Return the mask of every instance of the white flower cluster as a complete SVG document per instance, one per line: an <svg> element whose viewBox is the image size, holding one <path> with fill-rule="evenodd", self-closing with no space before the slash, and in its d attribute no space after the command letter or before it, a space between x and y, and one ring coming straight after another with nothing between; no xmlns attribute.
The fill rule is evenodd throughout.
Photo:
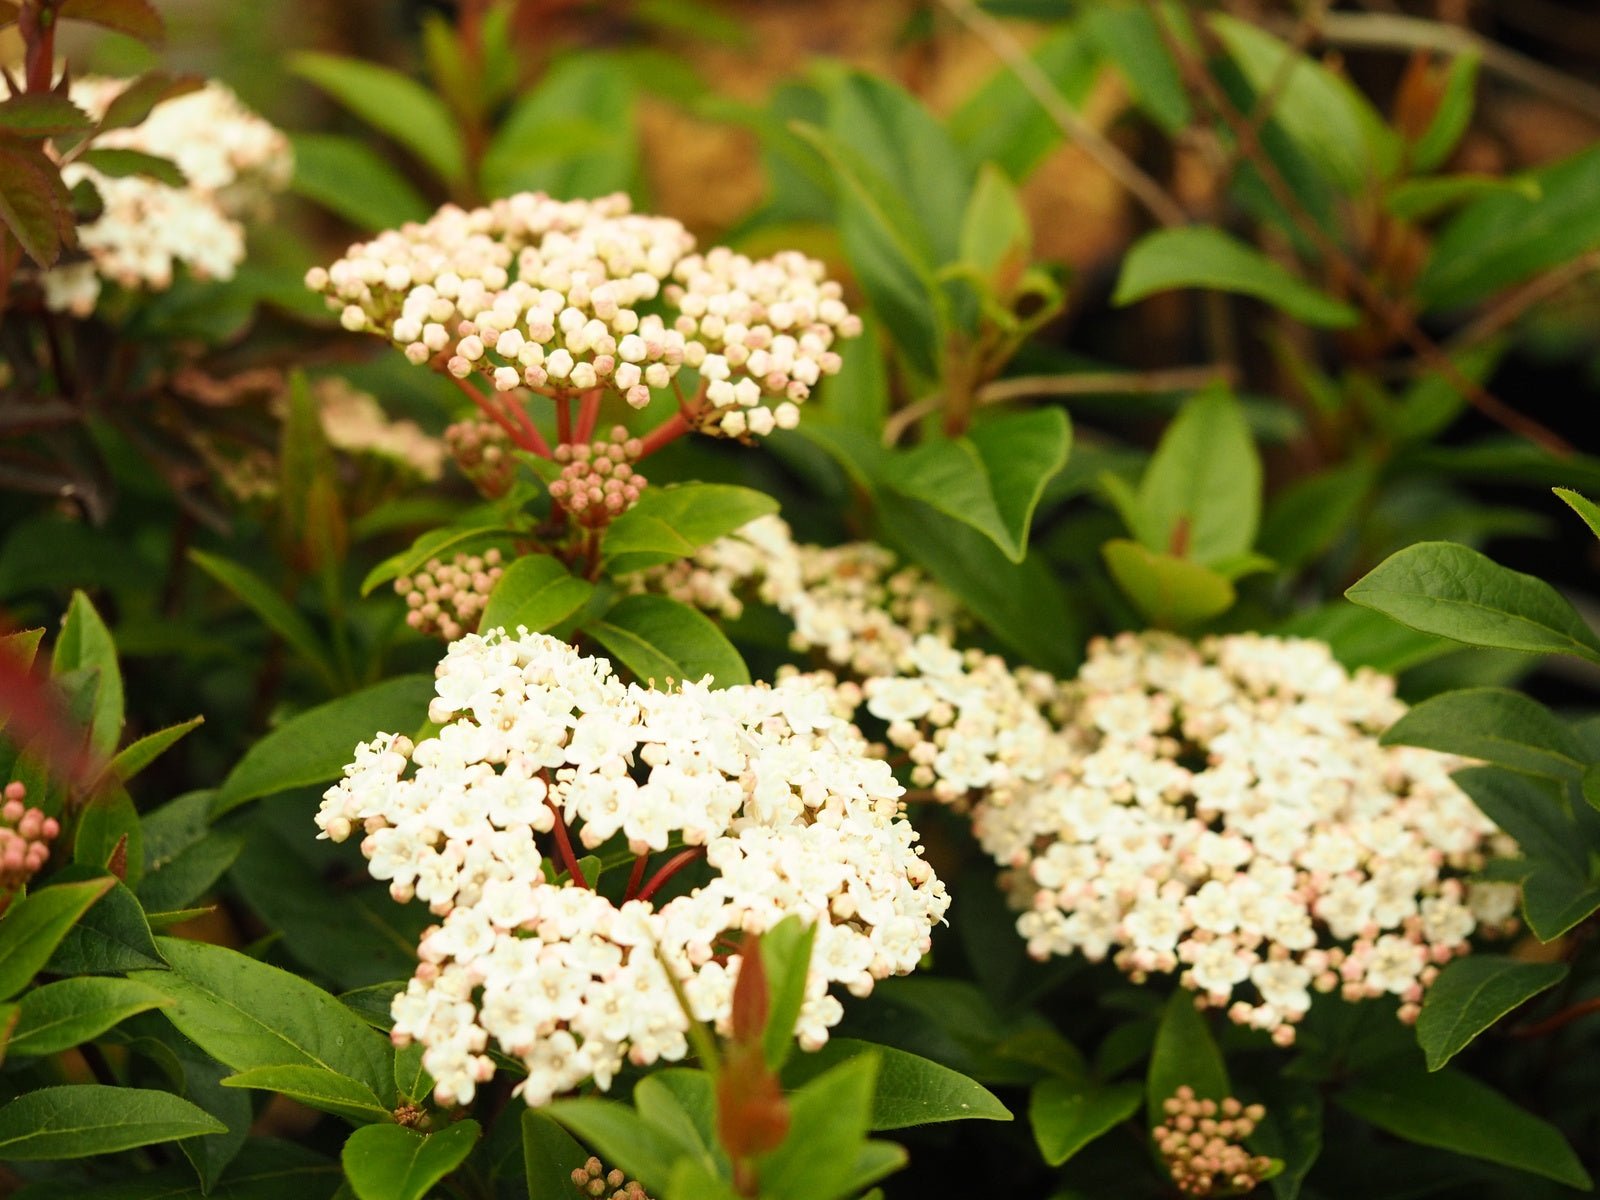
<svg viewBox="0 0 1600 1200"><path fill-rule="evenodd" d="M1456 761L1430 751L1380 745L1378 735L1404 711L1390 678L1365 670L1350 676L1320 642L1249 635L1214 638L1195 644L1168 635L1148 634L1095 642L1078 677L1066 690L1061 768L1039 784L997 790L974 810L974 830L987 851L1010 870L1004 880L1022 915L1017 925L1036 958L1076 952L1096 961L1108 955L1134 979L1173 971L1206 1002L1288 1044L1315 991L1339 991L1348 999L1399 996L1402 1019L1414 1019L1425 987L1479 926L1500 927L1510 921L1516 892L1510 885L1465 882L1497 840L1497 831L1448 777Z"/></svg>
<svg viewBox="0 0 1600 1200"><path fill-rule="evenodd" d="M388 335L417 365L438 360L458 379L482 374L501 392L525 387L556 393L610 387L641 409L686 366L698 370L705 386L689 417L704 431L735 437L791 427L816 381L841 367L833 342L861 331L820 263L794 252L756 261L721 248L696 255L693 237L674 219L632 213L626 195L563 203L540 193L521 193L472 210L446 205L431 218L352 246L332 267L310 271L306 284L325 295L348 329Z"/></svg>
<svg viewBox="0 0 1600 1200"><path fill-rule="evenodd" d="M792 913L818 927L798 1032L803 1046L819 1047L843 1012L829 985L865 996L878 979L914 969L949 902L943 886L920 856L915 830L900 815L901 786L839 711L857 699L826 676L792 677L776 687L687 685L670 693L619 683L607 664L542 635L492 633L454 641L440 667L430 717L442 728L420 744L388 734L360 746L342 781L327 792L316 822L335 841L361 830L371 872L400 900L419 898L444 919L421 939L417 975L393 1005L396 1041L421 1041L440 1103L466 1102L491 1073L490 1040L527 1066L522 1096L537 1105L591 1077L606 1088L625 1058L642 1065L685 1055L687 1022L664 971L681 981L695 1018L728 1027L741 932L761 933ZM619 896L556 877L535 839L549 834L559 849L570 828L588 851L620 841L636 856L678 849L650 883ZM668 898L658 888L686 860L704 856L699 883Z"/></svg>
<svg viewBox="0 0 1600 1200"><path fill-rule="evenodd" d="M97 302L103 279L127 289L165 290L181 266L201 279L230 279L245 253L242 218L261 209L270 193L286 188L294 167L287 137L244 106L227 86L212 80L199 90L159 103L141 124L96 136L94 149L136 150L175 162L186 178L181 188L139 175L111 177L80 161L69 164L62 173L68 187L86 179L95 186L105 206L101 216L79 229L79 240L89 260L54 269L43 276L47 305L53 309L87 317ZM88 76L73 83L70 98L93 117L100 118L131 81Z"/></svg>

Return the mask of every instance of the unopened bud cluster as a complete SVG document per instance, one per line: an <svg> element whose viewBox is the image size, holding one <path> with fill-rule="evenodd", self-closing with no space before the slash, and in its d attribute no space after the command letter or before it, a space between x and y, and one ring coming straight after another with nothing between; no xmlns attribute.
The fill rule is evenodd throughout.
<svg viewBox="0 0 1600 1200"><path fill-rule="evenodd" d="M89 259L50 270L43 278L47 306L86 317L95 307L103 279L128 289L164 290L171 285L179 266L200 279L230 279L245 255L245 235L240 219L263 210L270 193L284 190L293 174L293 159L285 135L242 105L231 90L213 80L199 90L159 103L139 125L96 136L94 148L132 150L170 160L183 172L185 183L178 188L141 174L111 177L80 161L66 165L62 177L69 187L87 179L104 203L102 214L79 229L79 240ZM129 80L86 77L73 82L70 99L93 117L102 119L115 99L135 84Z"/></svg>
<svg viewBox="0 0 1600 1200"><path fill-rule="evenodd" d="M1167 1119L1152 1132L1155 1143L1176 1187L1186 1195L1203 1196L1243 1195L1254 1189L1271 1172L1272 1160L1251 1154L1243 1144L1266 1114L1262 1105L1246 1105L1231 1097L1220 1102L1197 1098L1192 1088L1184 1086L1162 1104Z"/></svg>
<svg viewBox="0 0 1600 1200"><path fill-rule="evenodd" d="M590 527L602 527L637 503L648 480L635 470L633 464L642 454L642 441L630 437L624 426L613 427L609 441L562 444L554 451L557 462L563 464L561 475L548 486L552 498L581 524Z"/></svg>
<svg viewBox="0 0 1600 1200"><path fill-rule="evenodd" d="M425 635L436 635L449 642L476 628L491 592L503 573L501 552L495 548L480 555L458 554L447 562L436 558L429 561L419 574L397 578L394 587L408 605L407 624Z"/></svg>
<svg viewBox="0 0 1600 1200"><path fill-rule="evenodd" d="M20 889L42 868L49 858L50 844L59 834L59 825L56 819L46 816L40 809L26 806L26 787L20 782L14 781L6 785L0 805L0 897Z"/></svg>
<svg viewBox="0 0 1600 1200"><path fill-rule="evenodd" d="M415 363L440 365L457 379L479 374L504 393L526 386L554 396L609 387L636 409L649 405L652 389L667 388L684 367L697 370L706 386L692 417L695 427L721 436L740 437L795 426L799 408L820 378L840 370L834 339L858 335L861 326L821 263L791 251L758 261L722 248L696 255L693 237L674 219L632 213L626 195L562 203L542 193L522 193L470 211L448 204L429 219L351 246L342 259L307 273L307 286L323 294L348 330L384 333ZM663 301L676 313L649 311Z"/></svg>
<svg viewBox="0 0 1600 1200"><path fill-rule="evenodd" d="M511 440L501 427L487 419L469 417L447 427L444 434L446 447L462 472L487 499L499 499L509 491L514 481L517 463L511 452Z"/></svg>
<svg viewBox="0 0 1600 1200"><path fill-rule="evenodd" d="M599 1198L606 1200L651 1200L641 1185L636 1181L627 1179L621 1170L616 1169L606 1172L600 1160L591 1156L581 1168L574 1169L571 1174L572 1181L580 1196Z"/></svg>

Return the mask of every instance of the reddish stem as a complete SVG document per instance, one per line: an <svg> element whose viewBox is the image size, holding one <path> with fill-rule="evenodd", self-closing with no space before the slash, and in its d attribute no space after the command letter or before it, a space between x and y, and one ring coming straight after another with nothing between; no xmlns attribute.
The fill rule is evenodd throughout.
<svg viewBox="0 0 1600 1200"><path fill-rule="evenodd" d="M48 92L54 82L54 44L57 19L57 3L47 0L36 8L24 2L19 15L19 29L25 44L25 89L29 92Z"/></svg>
<svg viewBox="0 0 1600 1200"><path fill-rule="evenodd" d="M569 444L573 441L572 430L572 419L570 399L570 393L563 391L555 397L557 424L558 442L562 444Z"/></svg>
<svg viewBox="0 0 1600 1200"><path fill-rule="evenodd" d="M705 847L695 847L682 851L666 862L640 891L637 898L641 900L648 901L677 873L691 862L705 855Z"/></svg>
<svg viewBox="0 0 1600 1200"><path fill-rule="evenodd" d="M643 879L649 860L649 854L641 854L636 859L629 877L623 898L624 902L634 898Z"/></svg>
<svg viewBox="0 0 1600 1200"><path fill-rule="evenodd" d="M691 427L684 412L680 411L649 432L642 441L641 458L646 457L683 435L690 432Z"/></svg>
<svg viewBox="0 0 1600 1200"><path fill-rule="evenodd" d="M583 874L573 849L564 816L557 805L547 798L546 802L555 817L554 833L559 858L572 881L582 888L589 889L590 885Z"/></svg>
<svg viewBox="0 0 1600 1200"><path fill-rule="evenodd" d="M521 410L515 410L521 421L514 421L503 413L482 393L465 379L452 376L460 390L470 398L476 406L498 425L518 447L546 458L552 457L549 446Z"/></svg>
<svg viewBox="0 0 1600 1200"><path fill-rule="evenodd" d="M602 388L594 388L584 392L581 398L578 423L575 436L578 442L587 442L592 440L599 415L603 394Z"/></svg>

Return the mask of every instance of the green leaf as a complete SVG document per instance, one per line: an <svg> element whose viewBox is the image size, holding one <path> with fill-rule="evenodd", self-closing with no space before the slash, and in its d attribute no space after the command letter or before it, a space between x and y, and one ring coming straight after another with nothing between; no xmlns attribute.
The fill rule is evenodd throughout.
<svg viewBox="0 0 1600 1200"><path fill-rule="evenodd" d="M665 687L669 681L694 682L711 675L714 686L725 687L751 682L747 666L725 634L705 614L667 597L644 594L627 596L607 611L603 620L587 622L582 629L639 680Z"/></svg>
<svg viewBox="0 0 1600 1200"><path fill-rule="evenodd" d="M7 228L34 262L43 267L53 266L59 258L64 243L71 244L74 234L71 195L61 178L59 168L37 145L14 139L0 139L0 224Z"/></svg>
<svg viewBox="0 0 1600 1200"><path fill-rule="evenodd" d="M1469 126L1472 114L1480 57L1476 52L1456 54L1449 65L1438 105L1428 126L1418 137L1410 148L1410 165L1413 171L1420 173L1434 171L1446 161Z"/></svg>
<svg viewBox="0 0 1600 1200"><path fill-rule="evenodd" d="M618 575L685 557L706 544L735 531L756 518L778 511L777 500L753 489L721 484L692 483L647 488L636 505L616 519L606 532L603 544L603 566L608 574Z"/></svg>
<svg viewBox="0 0 1600 1200"><path fill-rule="evenodd" d="M1102 1086L1052 1077L1036 1085L1031 1094L1029 1115L1035 1139L1046 1162L1052 1166L1060 1166L1084 1147L1133 1115L1139 1109L1144 1090L1138 1083L1129 1081Z"/></svg>
<svg viewBox="0 0 1600 1200"><path fill-rule="evenodd" d="M1276 1200L1298 1200L1307 1176L1322 1152L1324 1103L1319 1088L1304 1082L1281 1080L1263 1096L1266 1113L1248 1144L1253 1151L1278 1160L1284 1169L1271 1177L1270 1184Z"/></svg>
<svg viewBox="0 0 1600 1200"><path fill-rule="evenodd" d="M1556 779L1576 778L1584 771L1583 752L1572 732L1543 705L1522 693L1499 688L1465 688L1430 697L1407 712L1381 736L1384 745L1411 745L1478 759L1516 770Z"/></svg>
<svg viewBox="0 0 1600 1200"><path fill-rule="evenodd" d="M1536 200L1520 194L1497 193L1481 197L1456 216L1440 233L1416 286L1418 298L1426 309L1464 307L1600 246L1600 206L1594 203L1600 191L1600 147L1591 147L1573 156L1525 175L1538 191Z"/></svg>
<svg viewBox="0 0 1600 1200"><path fill-rule="evenodd" d="M1497 955L1473 954L1449 963L1426 991L1416 1029L1418 1042L1427 1056L1428 1069L1435 1072L1492 1025L1530 999L1555 985L1569 973L1566 964L1525 962Z"/></svg>
<svg viewBox="0 0 1600 1200"><path fill-rule="evenodd" d="M222 784L213 803L212 817L219 816L250 800L289 789L335 779L353 756L356 745L382 732L412 731L423 723L433 692L432 676L412 675L398 677L308 710L283 723L251 747Z"/></svg>
<svg viewBox="0 0 1600 1200"><path fill-rule="evenodd" d="M124 690L114 642L109 631L85 594L75 591L53 652L52 671L57 676L73 670L92 669L100 673L91 726L90 745L100 755L112 755L120 739L124 716Z"/></svg>
<svg viewBox="0 0 1600 1200"><path fill-rule="evenodd" d="M1372 462L1360 458L1296 480L1276 496L1267 506L1257 543L1261 552L1288 568L1298 568L1316 559L1346 532L1356 526L1358 516L1370 497L1378 474Z"/></svg>
<svg viewBox="0 0 1600 1200"><path fill-rule="evenodd" d="M41 1088L21 1096L0 1109L0 1161L47 1161L113 1153L145 1145L222 1132L226 1129L219 1121L187 1101L163 1091L85 1084Z"/></svg>
<svg viewBox="0 0 1600 1200"><path fill-rule="evenodd" d="M1063 409L1048 408L1000 417L974 427L963 437L937 440L887 460L884 473L886 485L982 532L1015 564L1024 559L1034 512L1048 480L1066 464L1071 431Z"/></svg>
<svg viewBox="0 0 1600 1200"><path fill-rule="evenodd" d="M959 245L959 261L973 269L997 297L1007 298L1014 289L1031 256L1032 227L1015 186L994 163L985 163L980 171L963 219Z"/></svg>
<svg viewBox="0 0 1600 1200"><path fill-rule="evenodd" d="M118 752L107 767L106 775L124 785L177 742L205 722L201 715L188 721L166 727L137 740Z"/></svg>
<svg viewBox="0 0 1600 1200"><path fill-rule="evenodd" d="M523 1155L529 1200L571 1200L572 1186L572 1171L583 1166L589 1156L588 1151L561 1126L543 1111L525 1108L521 1115Z"/></svg>
<svg viewBox="0 0 1600 1200"><path fill-rule="evenodd" d="M172 76L160 70L147 71L135 78L112 99L98 125L99 131L103 132L140 125L161 102L198 90L206 81L198 76Z"/></svg>
<svg viewBox="0 0 1600 1200"><path fill-rule="evenodd" d="M517 99L497 128L480 165L484 192L490 196L506 196L516 192L542 190L561 199L579 199L632 189L639 170L638 87L641 82L612 49L609 53L580 53L563 56L541 75L538 85Z"/></svg>
<svg viewBox="0 0 1600 1200"><path fill-rule="evenodd" d="M1590 1176L1555 1127L1521 1109L1495 1091L1467 1075L1448 1069L1434 1073L1390 1070L1358 1082L1333 1096L1336 1103L1351 1113L1402 1139L1507 1166L1585 1190L1591 1186Z"/></svg>
<svg viewBox="0 0 1600 1200"><path fill-rule="evenodd" d="M154 46L162 43L165 35L164 24L158 12L148 0L67 0L58 10L58 17L83 21L104 27Z"/></svg>
<svg viewBox="0 0 1600 1200"><path fill-rule="evenodd" d="M128 148L99 148L86 151L78 158L84 165L109 178L139 176L154 180L173 188L183 188L188 184L182 169L170 159Z"/></svg>
<svg viewBox="0 0 1600 1200"><path fill-rule="evenodd" d="M665 1189L661 1192L662 1200L740 1200L730 1183L713 1172L697 1159L683 1158L674 1164ZM543 1195L531 1192L532 1200L546 1200ZM555 1200L559 1194L552 1192L549 1200ZM567 1200L562 1194L559 1200Z"/></svg>
<svg viewBox="0 0 1600 1200"><path fill-rule="evenodd" d="M265 624L309 664L315 667L330 687L336 686L337 682L328 651L304 615L254 572L241 564L197 550L190 550L191 560L259 616Z"/></svg>
<svg viewBox="0 0 1600 1200"><path fill-rule="evenodd" d="M368 573L361 584L360 593L364 598L382 584L402 576L413 574L434 558L447 559L447 553L466 553L504 540L512 531L502 526L493 525L462 528L450 527L432 530L418 537L411 547L381 562Z"/></svg>
<svg viewBox="0 0 1600 1200"><path fill-rule="evenodd" d="M536 633L552 628L581 608L594 593L594 584L573 577L560 561L549 555L531 554L517 559L507 567L491 593L479 624L480 631L503 628L513 635L520 627Z"/></svg>
<svg viewBox="0 0 1600 1200"><path fill-rule="evenodd" d="M805 998L805 988L814 947L816 926L805 922L796 914L791 914L762 935L760 943L762 962L768 982L769 1002L767 1024L763 1034L764 1056L770 1070L778 1071L795 1048L794 1030Z"/></svg>
<svg viewBox="0 0 1600 1200"><path fill-rule="evenodd" d="M1398 140L1360 92L1344 79L1252 23L1217 13L1208 20L1257 96L1273 95L1271 119L1344 193L1353 194L1393 171L1398 159Z"/></svg>
<svg viewBox="0 0 1600 1200"><path fill-rule="evenodd" d="M311 1150L275 1138L250 1139L220 1175L206 1184L197 1183L194 1170L186 1163L177 1162L145 1172L123 1171L112 1181L73 1185L72 1200L208 1200L285 1200L330 1200L343 1181L338 1165ZM17 1193L17 1200L60 1200L59 1180L48 1180ZM178 1144L183 1151L198 1143L198 1138Z"/></svg>
<svg viewBox="0 0 1600 1200"><path fill-rule="evenodd" d="M1272 259L1221 230L1209 227L1160 229L1142 237L1126 255L1112 303L1122 307L1160 292L1183 288L1199 288L1255 296L1307 324L1324 328L1346 328L1359 323L1358 311L1296 277Z"/></svg>
<svg viewBox="0 0 1600 1200"><path fill-rule="evenodd" d="M429 214L429 206L421 194L377 152L362 141L339 135L301 132L290 136L294 162L293 192L333 212L364 231L374 233L399 227L408 221L423 221Z"/></svg>
<svg viewBox="0 0 1600 1200"><path fill-rule="evenodd" d="M1150 551L1187 558L1208 566L1249 553L1255 542L1261 507L1261 463L1239 402L1223 391L1210 391L1187 400L1162 437L1142 477L1136 495L1136 537Z"/></svg>
<svg viewBox="0 0 1600 1200"><path fill-rule="evenodd" d="M25 92L10 96L0 103L0 132L30 138L41 138L83 131L93 126L93 120L66 96L55 92Z"/></svg>
<svg viewBox="0 0 1600 1200"><path fill-rule="evenodd" d="M97 874L108 868L120 845L125 855L124 877L136 886L143 874L142 829L138 812L126 790L117 787L106 789L94 797L81 813L73 840L73 859L75 863L93 868Z"/></svg>
<svg viewBox="0 0 1600 1200"><path fill-rule="evenodd" d="M1124 78L1135 99L1170 137L1186 130L1194 118L1179 70L1164 45L1160 30L1150 12L1138 7L1109 4L1086 7L1083 11L1083 27L1105 58L1113 64Z"/></svg>
<svg viewBox="0 0 1600 1200"><path fill-rule="evenodd" d="M985 85L973 92L951 116L947 126L969 162L979 167L990 161L1019 183L1028 177L1064 139L1060 127L1009 66L1000 66ZM1095 45L1076 21L1063 19L1060 7L1055 5L1050 12L1051 23L1044 37L1031 49L1031 57L1068 105L1082 110L1103 73Z"/></svg>
<svg viewBox="0 0 1600 1200"><path fill-rule="evenodd" d="M1181 628L1203 622L1221 614L1233 605L1237 596L1233 586L1225 576L1197 562L1167 554L1154 552L1136 542L1126 539L1111 539L1100 547L1107 567L1120 587L1152 623L1163 628Z"/></svg>
<svg viewBox="0 0 1600 1200"><path fill-rule="evenodd" d="M542 1109L543 1113L569 1130L598 1153L605 1162L622 1170L650 1190L660 1190L669 1179L673 1163L683 1155L694 1155L694 1148L647 1122L627 1104L595 1098L556 1100Z"/></svg>
<svg viewBox="0 0 1600 1200"><path fill-rule="evenodd" d="M361 119L409 149L447 184L459 184L466 178L466 155L462 136L444 104L417 82L388 68L369 62L322 53L300 52L290 57L288 70L319 87Z"/></svg>
<svg viewBox="0 0 1600 1200"><path fill-rule="evenodd" d="M141 972L138 977L175 1001L162 1012L180 1032L220 1062L241 1072L256 1068L301 1065L321 1068L366 1084L386 1106L396 1101L389 1049L384 1039L328 993L299 977L226 948L165 937L158 944L173 969L166 973Z"/></svg>
<svg viewBox="0 0 1600 1200"><path fill-rule="evenodd" d="M73 883L61 883L45 887L10 905L0 921L0 999L9 999L22 990L46 963L71 928L116 883L115 878L108 877Z"/></svg>
<svg viewBox="0 0 1600 1200"><path fill-rule="evenodd" d="M727 1157L718 1148L716 1083L707 1071L680 1068L655 1071L640 1080L634 1090L632 1100L639 1115L651 1126L689 1148L692 1155L709 1171L716 1173L727 1165Z"/></svg>
<svg viewBox="0 0 1600 1200"><path fill-rule="evenodd" d="M1572 489L1557 487L1551 490L1581 517L1596 537L1600 537L1600 506Z"/></svg>
<svg viewBox="0 0 1600 1200"><path fill-rule="evenodd" d="M880 1131L961 1120L1012 1121L1012 1113L987 1089L970 1078L929 1059L893 1047L836 1036L817 1051L794 1058L782 1077L787 1088L802 1085L837 1065L865 1054L878 1056L877 1078L872 1098L869 1129Z"/></svg>
<svg viewBox="0 0 1600 1200"><path fill-rule="evenodd" d="M224 1087L261 1090L282 1094L313 1108L347 1118L358 1125L393 1121L393 1112L381 1102L370 1087L360 1081L321 1067L294 1064L251 1068L220 1080Z"/></svg>
<svg viewBox="0 0 1600 1200"><path fill-rule="evenodd" d="M832 1200L850 1193L855 1179L855 1166L870 1126L878 1058L869 1052L856 1054L789 1095L790 1130L782 1145L761 1160L760 1173L763 1196L778 1200Z"/></svg>
<svg viewBox="0 0 1600 1200"><path fill-rule="evenodd" d="M233 833L213 832L196 840L160 863L140 881L135 894L147 911L164 912L174 911L197 900L209 890L235 862L245 845L244 836Z"/></svg>
<svg viewBox="0 0 1600 1200"><path fill-rule="evenodd" d="M1220 1101L1231 1095L1227 1069L1204 1015L1195 1009L1195 993L1180 987L1173 993L1165 1007L1156 1035L1146 1082L1147 1115L1152 1129L1166 1119L1163 1104L1183 1086L1191 1087L1199 1098Z"/></svg>
<svg viewBox="0 0 1600 1200"><path fill-rule="evenodd" d="M395 1125L369 1125L355 1131L346 1142L341 1155L346 1178L359 1200L422 1200L429 1190L464 1161L480 1136L480 1125L471 1119L455 1123L427 1136Z"/></svg>
<svg viewBox="0 0 1600 1200"><path fill-rule="evenodd" d="M134 894L126 885L112 877L103 876L88 882L98 885L111 884L105 894L69 931L47 963L47 970L57 974L115 974L142 969L161 970L166 965L155 943L144 911Z"/></svg>
<svg viewBox="0 0 1600 1200"><path fill-rule="evenodd" d="M1425 221L1484 196L1496 194L1510 194L1537 200L1538 187L1525 178L1463 174L1402 181L1393 186L1384 197L1384 208L1394 215L1410 221Z"/></svg>
<svg viewBox="0 0 1600 1200"><path fill-rule="evenodd" d="M406 1046L395 1051L394 1074L399 1099L420 1105L425 1104L436 1083L423 1064L426 1047L417 1041Z"/></svg>
<svg viewBox="0 0 1600 1200"><path fill-rule="evenodd" d="M1351 601L1379 611L1415 629L1468 644L1537 653L1569 653L1600 663L1600 640L1565 599L1550 585L1532 576L1504 568L1473 549L1450 542L1422 542L1395 553L1345 592Z"/></svg>
<svg viewBox="0 0 1600 1200"><path fill-rule="evenodd" d="M20 1000L20 1013L6 1052L10 1055L49 1055L68 1049L94 1039L126 1018L166 1003L166 996L135 980L110 978L78 977L50 983L25 993Z"/></svg>

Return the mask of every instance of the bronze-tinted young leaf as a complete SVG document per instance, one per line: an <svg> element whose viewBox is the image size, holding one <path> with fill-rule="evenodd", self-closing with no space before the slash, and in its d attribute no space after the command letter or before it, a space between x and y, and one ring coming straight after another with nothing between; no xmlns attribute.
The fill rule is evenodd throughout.
<svg viewBox="0 0 1600 1200"><path fill-rule="evenodd" d="M59 170L36 145L11 137L0 137L0 220L32 259L41 266L48 267L56 263L64 246L73 240L70 194L60 178Z"/></svg>
<svg viewBox="0 0 1600 1200"><path fill-rule="evenodd" d="M66 0L59 10L60 17L84 21L108 28L152 45L159 44L164 40L165 30L161 16L148 0Z"/></svg>
<svg viewBox="0 0 1600 1200"><path fill-rule="evenodd" d="M53 92L30 92L16 95L0 102L0 132L30 138L42 138L87 129L93 124L92 119L68 98Z"/></svg>

